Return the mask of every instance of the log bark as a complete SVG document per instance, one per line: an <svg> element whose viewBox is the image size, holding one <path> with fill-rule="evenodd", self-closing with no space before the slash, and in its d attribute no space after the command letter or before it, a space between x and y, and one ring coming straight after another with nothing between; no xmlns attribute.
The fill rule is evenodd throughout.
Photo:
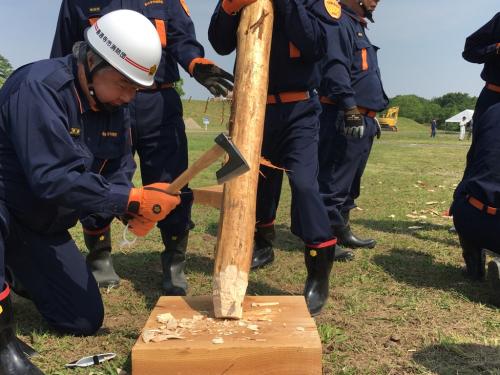
<svg viewBox="0 0 500 375"><path fill-rule="evenodd" d="M213 285L213 298L215 317L241 319L243 313L242 306L248 283L248 275L252 257L259 164L263 134L268 84L270 54L274 13L271 0L259 0L243 9L238 30L235 82L229 129L233 141L246 159L250 167L250 171L226 183L224 188L215 261Z"/></svg>

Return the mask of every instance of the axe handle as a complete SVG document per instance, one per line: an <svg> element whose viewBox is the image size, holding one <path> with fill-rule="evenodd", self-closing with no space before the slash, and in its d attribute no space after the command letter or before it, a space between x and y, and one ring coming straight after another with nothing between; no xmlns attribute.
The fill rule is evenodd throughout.
<svg viewBox="0 0 500 375"><path fill-rule="evenodd" d="M194 178L197 174L207 168L223 155L225 152L223 148L216 144L207 151L187 169L168 186L167 192L170 194L178 194L182 187L188 184L190 180Z"/></svg>

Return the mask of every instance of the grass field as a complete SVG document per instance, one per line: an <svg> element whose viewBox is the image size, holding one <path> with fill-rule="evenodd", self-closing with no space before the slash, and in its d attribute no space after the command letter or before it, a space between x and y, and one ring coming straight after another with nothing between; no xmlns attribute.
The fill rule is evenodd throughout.
<svg viewBox="0 0 500 375"><path fill-rule="evenodd" d="M490 306L482 284L467 282L462 278L460 268L462 264L457 238L448 232L452 220L441 215L449 206L455 184L460 180L469 143L458 141L455 134L438 134L436 139L429 138L429 128L401 118L398 133L385 132L375 144L364 178L359 208L352 213L352 227L361 237L375 237L379 242L374 250L356 250L356 260L349 263L335 264L331 279L331 297L323 314L316 319L323 344L324 374L500 374L500 311ZM20 298L15 299L15 309L19 335L34 346L42 355L34 360L47 374L116 374L118 368L130 372L130 351L160 293L161 268L159 255L162 248L159 232L155 230L130 249L119 249L123 227L115 222L113 231L115 249L113 255L116 269L123 279L120 288L103 292L106 311L104 326L96 336L84 338L56 335L50 331L30 302ZM251 274L248 294L273 295L301 294L306 273L303 263L302 242L289 233L290 193L286 183L277 220L276 260L272 266ZM190 239L187 267L191 295L210 294L214 250L219 212L213 209L195 206L192 213L196 224ZM82 370L65 370L63 364L81 357L109 351L117 352L117 358L100 366ZM208 147L217 132L224 128L218 123L207 132L189 132L191 160ZM204 114L204 102L186 103L186 117L193 117L197 122ZM191 186L213 185L215 167L195 180ZM209 103L210 116L221 118L221 104ZM76 228L72 232L79 246L83 248L80 229Z"/></svg>

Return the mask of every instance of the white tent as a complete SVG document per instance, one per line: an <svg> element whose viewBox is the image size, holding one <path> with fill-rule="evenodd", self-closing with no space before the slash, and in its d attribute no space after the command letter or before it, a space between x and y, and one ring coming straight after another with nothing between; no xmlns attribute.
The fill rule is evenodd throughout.
<svg viewBox="0 0 500 375"><path fill-rule="evenodd" d="M467 109L457 114L446 120L444 121L447 123L457 123L461 122L463 117L466 117L466 121L470 121L471 120L474 113L474 110Z"/></svg>

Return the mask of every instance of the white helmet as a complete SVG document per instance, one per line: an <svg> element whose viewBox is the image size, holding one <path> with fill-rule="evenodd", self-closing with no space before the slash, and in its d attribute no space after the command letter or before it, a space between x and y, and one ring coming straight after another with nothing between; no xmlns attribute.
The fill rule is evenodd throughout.
<svg viewBox="0 0 500 375"><path fill-rule="evenodd" d="M144 87L153 85L155 74L161 59L161 43L157 31L148 18L137 12L129 10L117 10L104 15L86 30L85 38L90 47L112 66L132 81Z"/></svg>

